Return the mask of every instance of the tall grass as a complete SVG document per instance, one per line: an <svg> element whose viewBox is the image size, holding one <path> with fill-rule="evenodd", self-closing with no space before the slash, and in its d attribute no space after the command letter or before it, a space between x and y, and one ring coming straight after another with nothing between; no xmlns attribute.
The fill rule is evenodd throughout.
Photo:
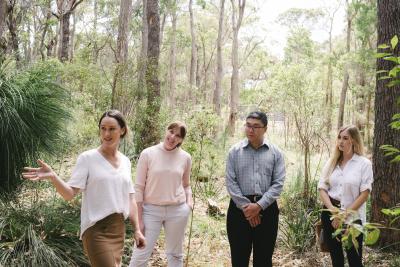
<svg viewBox="0 0 400 267"><path fill-rule="evenodd" d="M40 152L55 153L62 138L63 123L68 116L66 109L67 98L64 90L56 81L58 73L60 69L58 64L54 62L41 63L30 69L17 74L6 73L0 69L0 174L0 191L4 192L13 192L21 182L20 175L21 169L29 163L39 157Z"/></svg>
<svg viewBox="0 0 400 267"><path fill-rule="evenodd" d="M315 244L315 236L314 225L319 217L319 211L321 207L318 203L318 196L316 184L316 180L310 181L310 193L308 198L304 198L303 193L303 183L304 179L299 171L292 184L289 184L283 193L281 199L282 203L281 230L281 240L285 246L297 252L301 253L310 249Z"/></svg>
<svg viewBox="0 0 400 267"><path fill-rule="evenodd" d="M80 211L79 206L59 200L55 202L43 201L31 201L26 197L20 197L19 200L14 199L6 202L0 199L0 241L0 266L88 266L88 263L83 253L82 245L79 239L79 217Z"/></svg>

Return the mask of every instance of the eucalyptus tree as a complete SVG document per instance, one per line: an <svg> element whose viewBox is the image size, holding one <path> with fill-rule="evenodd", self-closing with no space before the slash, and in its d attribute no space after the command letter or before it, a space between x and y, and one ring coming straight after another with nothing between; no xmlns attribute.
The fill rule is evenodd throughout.
<svg viewBox="0 0 400 267"><path fill-rule="evenodd" d="M215 87L213 97L214 111L219 115L221 115L221 93L222 91L221 86L223 74L222 55L222 44L224 19L225 7L225 0L220 0L219 13L218 27L217 50L217 56L216 54L217 64L215 76Z"/></svg>
<svg viewBox="0 0 400 267"><path fill-rule="evenodd" d="M189 7L190 23L191 43L191 58L190 62L189 83L190 86L189 91L189 96L191 96L192 92L192 87L194 86L195 82L196 69L198 57L197 54L197 44L195 31L195 27L193 9L193 0L189 0Z"/></svg>
<svg viewBox="0 0 400 267"><path fill-rule="evenodd" d="M286 65L277 65L273 68L269 78L268 87L272 89L272 98L273 106L271 109L286 116L291 118L295 127L297 136L300 144L303 157L303 173L304 177L303 190L303 195L306 199L309 195L310 189L310 181L312 177L311 170L311 155L315 147L318 147L322 130L324 125L323 118L321 115L321 106L323 102L323 97L318 89L321 78L319 71L319 66L311 66L302 62Z"/></svg>
<svg viewBox="0 0 400 267"><path fill-rule="evenodd" d="M338 114L337 129L341 128L343 126L344 112L346 97L347 92L349 85L349 72L347 64L344 67L344 76L343 78L341 91L340 98L339 109ZM347 24L346 31L346 53L349 54L350 52L350 45L351 39L352 25L354 17L357 15L357 9L353 10L350 2L349 4L349 0L346 0L346 20Z"/></svg>
<svg viewBox="0 0 400 267"><path fill-rule="evenodd" d="M230 101L230 111L228 125L228 132L233 136L235 132L235 126L238 114L239 98L239 43L239 31L242 24L246 2L246 0L237 0L237 5L235 4L235 0L231 0L232 10L232 30L233 34L232 47L232 74L231 78Z"/></svg>
<svg viewBox="0 0 400 267"><path fill-rule="evenodd" d="M400 147L400 132L393 129L389 126L392 120L392 116L400 112L399 100L400 98L400 83L395 81L390 82L392 86L388 88L387 80L380 79L381 74L379 74L376 81L375 100L375 122L373 148L374 157L373 161L374 181L374 188L372 192L372 221L377 222L386 222L389 220L382 214L381 209L394 207L400 203L400 167L399 162L391 163L380 147L385 144L389 144L395 147ZM378 44L388 44L395 35L400 36L400 1L396 0L379 0L377 4L378 10ZM381 58L377 58L377 70L391 70L394 66L399 65L400 47L398 44L398 38L394 38L391 44L393 51L393 56L385 60ZM395 245L398 249L400 242L400 231L383 230L379 242L381 246L386 247ZM395 68L395 72L390 74L398 80L399 69ZM393 226L400 228L400 223L398 220Z"/></svg>
<svg viewBox="0 0 400 267"><path fill-rule="evenodd" d="M57 13L52 14L57 17L59 21L59 39L60 45L59 43L58 57L61 62L66 62L69 58L70 34L70 18L72 13L83 0L56 0L57 8Z"/></svg>
<svg viewBox="0 0 400 267"><path fill-rule="evenodd" d="M6 28L6 22L7 6L7 2L5 1L1 1L0 4L0 65L1 67L3 60L4 62L5 54L6 54L7 44L5 36Z"/></svg>
<svg viewBox="0 0 400 267"><path fill-rule="evenodd" d="M143 114L140 114L140 118L137 118L142 122L139 126L139 131L136 146L136 152L140 152L144 148L156 144L160 140L159 117L161 106L161 100L159 76L160 39L160 25L159 0L147 0L147 9L146 18L148 26L148 41L145 80L146 82L146 107Z"/></svg>
<svg viewBox="0 0 400 267"><path fill-rule="evenodd" d="M125 115L127 111L127 106L124 100L128 97L124 93L123 83L122 79L126 68L126 64L128 55L128 27L130 23L132 15L132 0L120 0L120 8L118 30L117 44L117 48L115 56L116 60L116 66L114 75L113 80L112 92L111 107L119 110Z"/></svg>

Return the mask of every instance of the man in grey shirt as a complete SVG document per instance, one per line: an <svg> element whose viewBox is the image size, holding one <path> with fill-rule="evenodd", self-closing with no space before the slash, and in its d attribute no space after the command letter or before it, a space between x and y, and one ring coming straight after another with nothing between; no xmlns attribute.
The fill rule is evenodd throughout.
<svg viewBox="0 0 400 267"><path fill-rule="evenodd" d="M253 248L253 266L272 266L272 256L274 249L278 230L279 210L276 201L282 190L285 177L285 167L283 154L278 148L265 140L264 135L267 130L268 119L265 113L256 111L249 114L246 119L245 128L246 138L232 147L229 152L226 167L226 186L231 199L227 216L227 231L230 244L232 267L245 267L249 265L250 254Z"/></svg>

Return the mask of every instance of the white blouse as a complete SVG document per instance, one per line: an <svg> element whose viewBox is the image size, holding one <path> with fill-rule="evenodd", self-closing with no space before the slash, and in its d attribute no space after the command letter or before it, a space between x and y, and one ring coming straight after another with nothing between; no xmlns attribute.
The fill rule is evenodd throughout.
<svg viewBox="0 0 400 267"><path fill-rule="evenodd" d="M329 178L328 184L323 174L318 183L318 189L322 189L327 191L328 195L332 198L340 201L341 209L347 209L357 198L362 191L369 190L371 193L373 180L372 164L367 158L354 154L352 158L347 163L342 170L339 165L336 166ZM356 213L349 217L345 222L350 222L359 219L364 223L366 222L366 203L363 203ZM329 162L325 165L322 173L324 174L329 166Z"/></svg>
<svg viewBox="0 0 400 267"><path fill-rule="evenodd" d="M92 149L84 152L78 156L77 162L72 172L71 179L67 182L71 187L79 188L82 193L81 218L81 230L80 237L82 238L83 233L98 221L114 213L122 213L125 219L129 216L130 200L130 194L135 193L131 177L131 164L129 159L120 152L121 160L120 166L116 168L108 161L104 157L97 149Z"/></svg>

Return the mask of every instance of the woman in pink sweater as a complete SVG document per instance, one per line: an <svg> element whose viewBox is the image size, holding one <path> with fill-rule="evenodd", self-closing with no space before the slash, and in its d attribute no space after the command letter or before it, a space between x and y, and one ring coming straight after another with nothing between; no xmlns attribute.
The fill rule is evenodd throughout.
<svg viewBox="0 0 400 267"><path fill-rule="evenodd" d="M166 252L168 263L168 267L176 267L183 266L183 244L185 231L189 215L193 206L192 194L190 186L191 158L190 154L180 148L187 131L186 126L180 122L173 122L167 128L163 142L143 150L138 161L135 187L140 229L144 233L147 244L145 249L140 249L134 248L132 258L130 263L130 267L146 266L160 233L161 227L164 226L165 234Z"/></svg>

